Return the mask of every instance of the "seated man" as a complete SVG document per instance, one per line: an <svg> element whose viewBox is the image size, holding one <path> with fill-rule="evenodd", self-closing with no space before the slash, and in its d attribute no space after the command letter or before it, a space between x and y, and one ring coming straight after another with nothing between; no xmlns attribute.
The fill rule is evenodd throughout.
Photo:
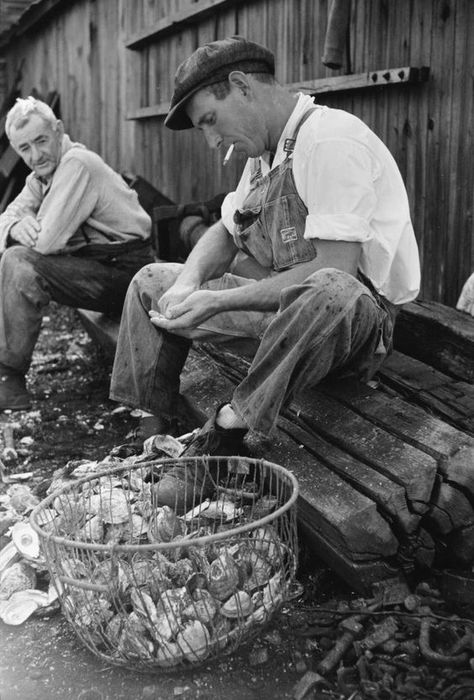
<svg viewBox="0 0 474 700"><path fill-rule="evenodd" d="M390 350L396 307L417 297L420 279L418 250L411 222L405 187L395 161L381 140L360 120L347 112L315 105L311 97L289 92L274 79L274 57L266 48L237 36L200 47L178 68L167 126L176 130L195 127L202 131L210 147L233 147L250 156L236 190L227 196L222 205L222 218L203 235L183 265L159 264L144 267L133 279L125 301L111 385L111 398L148 411L157 419L173 419L181 371L192 340L219 341L253 338L259 345L246 378L236 388L229 403L221 406L188 446L184 455L239 453L247 430L269 436L282 407L302 389L314 386L330 373L352 373L368 381ZM157 483L157 503L185 508L192 503L192 484L201 486L203 496L209 490L204 469L192 475L177 465ZM254 259L255 279L245 279L226 272L239 249Z"/></svg>
<svg viewBox="0 0 474 700"><path fill-rule="evenodd" d="M96 154L81 144L72 142L49 106L33 97L18 100L6 117L6 133L13 148L32 170L21 192L0 217L0 409L27 409L31 404L31 398L26 389L25 377L40 330L43 313L51 300L73 307L120 314L128 285L134 274L144 265L153 260L150 243L151 219L139 204L136 192Z"/></svg>

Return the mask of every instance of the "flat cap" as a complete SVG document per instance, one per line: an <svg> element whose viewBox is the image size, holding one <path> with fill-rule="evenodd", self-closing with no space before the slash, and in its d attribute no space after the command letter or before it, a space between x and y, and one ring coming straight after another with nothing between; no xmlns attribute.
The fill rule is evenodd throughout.
<svg viewBox="0 0 474 700"><path fill-rule="evenodd" d="M275 68L273 53L264 46L250 41L240 36L234 36L208 43L199 48L188 58L178 66L175 76L175 85L169 111L165 120L165 125L173 130L181 130L194 127L185 110L185 104L192 95L200 89L227 79L229 73L236 69L245 72L260 72L274 74Z"/></svg>

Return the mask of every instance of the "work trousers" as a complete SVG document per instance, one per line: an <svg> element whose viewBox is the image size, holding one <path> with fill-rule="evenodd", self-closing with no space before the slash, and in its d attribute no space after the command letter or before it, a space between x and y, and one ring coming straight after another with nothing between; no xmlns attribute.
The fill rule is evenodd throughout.
<svg viewBox="0 0 474 700"><path fill-rule="evenodd" d="M105 312L112 315L120 316L128 285L136 271L152 259L150 247L144 246L135 251L128 251L116 256L93 253L91 258L84 254L72 255L43 255L30 248L15 244L6 250L0 257L0 365L25 375L30 365L33 352L41 328L42 318L51 300L67 306Z"/></svg>
<svg viewBox="0 0 474 700"><path fill-rule="evenodd" d="M367 381L379 367L392 343L395 307L385 302L363 282L344 272L334 269L324 269L314 273L301 283L284 289L281 294L278 313L237 311L217 314L192 333L193 341L231 342L241 338L254 339L257 349L248 373L229 398L234 408L246 421L250 429L262 435L270 435L281 408L303 389L315 386L330 373L351 373ZM174 282L182 267L178 264L159 263L144 267L133 279L125 301L111 383L111 399L166 417L171 417L175 411L182 370L192 341L156 328L150 321L148 310L156 309L159 298ZM203 288L222 289L248 284L253 281L227 273L221 278L206 283Z"/></svg>

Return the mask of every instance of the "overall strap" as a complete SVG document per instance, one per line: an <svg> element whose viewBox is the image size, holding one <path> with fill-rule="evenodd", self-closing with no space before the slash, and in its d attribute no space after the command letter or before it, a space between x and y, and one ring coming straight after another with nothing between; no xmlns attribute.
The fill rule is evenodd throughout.
<svg viewBox="0 0 474 700"><path fill-rule="evenodd" d="M294 130L292 137L285 139L283 149L286 154L286 159L289 159L294 150L297 137L300 129L310 116L319 108L314 107L304 113L300 120L297 124Z"/></svg>

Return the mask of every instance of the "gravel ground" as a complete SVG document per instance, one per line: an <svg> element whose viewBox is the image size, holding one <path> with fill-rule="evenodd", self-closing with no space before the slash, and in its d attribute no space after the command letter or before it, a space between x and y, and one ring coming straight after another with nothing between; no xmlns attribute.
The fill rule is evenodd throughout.
<svg viewBox="0 0 474 700"><path fill-rule="evenodd" d="M299 575L300 591L259 635L233 654L186 672L143 674L109 665L83 646L59 611L46 617L33 616L17 628L0 623L0 700L167 700L173 698L239 700L289 698L312 700L395 700L399 698L440 698L444 700L474 700L472 610L451 611L435 589L420 589L419 594L391 602L377 617L365 617L364 640L374 639L389 622L396 630L388 640L366 650L349 645L343 656L344 667L337 663L326 675L328 683L311 684L322 660L332 651L344 632L339 623L368 606L312 554L301 549ZM35 401L31 410L0 415L0 428L7 424L13 425L16 457L3 453L7 474L33 472L26 482L39 497L44 496L54 470L75 459L101 460L120 443L138 420L107 398L111 367L90 340L73 311L52 305L50 316L45 319L28 380ZM430 663L420 651L419 640L421 621L434 612L432 641L437 653L448 654L466 633L472 632L463 661L454 666L434 656ZM0 548L9 541L0 529ZM6 483L0 483L0 494L7 490Z"/></svg>

